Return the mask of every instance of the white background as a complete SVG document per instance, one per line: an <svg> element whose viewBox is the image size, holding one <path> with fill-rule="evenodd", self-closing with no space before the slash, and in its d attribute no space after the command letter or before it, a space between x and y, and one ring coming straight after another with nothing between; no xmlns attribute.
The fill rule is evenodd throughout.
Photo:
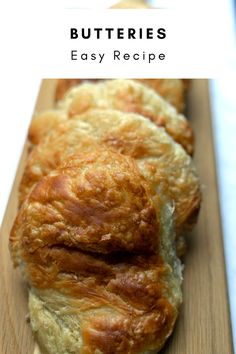
<svg viewBox="0 0 236 354"><path fill-rule="evenodd" d="M1 40L0 67L0 109L0 223L4 212L26 136L41 78L46 77L172 77L191 77L218 78L211 83L213 118L215 138L225 248L234 336L236 338L236 259L235 255L236 239L234 235L236 228L236 146L235 142L236 124L236 101L235 97L236 67L236 59L233 14L233 9L230 0L180 1L157 1L159 6L170 4L173 9L160 11L154 15L153 11L135 12L135 17L129 10L128 15L121 11L111 13L107 15L98 10L85 14L78 10L79 5L102 7L113 1L78 1L74 0L60 1L43 1L38 2L21 0L5 2L1 7L0 17L0 36ZM68 50L74 46L69 39L68 32L69 25L109 24L115 25L117 23L124 25L133 24L150 27L161 24L167 28L168 38L163 41L158 41L168 55L166 61L161 63L161 67L157 64L151 66L146 63L118 65L107 61L104 66L80 63L72 66L67 56ZM110 50L115 43L90 42L87 47L97 50ZM134 42L133 49L138 50L148 46L147 42ZM132 50L132 43L123 41L118 46L128 50ZM146 50L153 50L153 46Z"/></svg>

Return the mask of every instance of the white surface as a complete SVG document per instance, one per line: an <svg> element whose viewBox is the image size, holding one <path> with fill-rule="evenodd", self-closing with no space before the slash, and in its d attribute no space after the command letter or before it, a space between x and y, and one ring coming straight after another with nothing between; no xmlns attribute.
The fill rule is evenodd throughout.
<svg viewBox="0 0 236 354"><path fill-rule="evenodd" d="M22 7L23 1L7 1L1 6L0 33L1 39L0 92L1 101L0 134L0 218L1 222L11 188L26 135L27 128L29 123L38 91L41 77L49 75L43 75L42 68L50 62L47 72L54 71L53 62L48 61L50 45L44 50L38 50L44 45L41 36L45 36L44 25L47 21L47 17L43 13L42 8L37 8L34 1L34 11L30 7L32 2L25 2L27 6ZM224 78L219 79L212 82L213 114L220 195L228 279L234 340L236 336L236 239L234 235L236 228L236 99L235 95L236 77L236 65L235 42L233 31L232 9L229 1L223 0L214 1L214 13L217 9L216 4L220 4L223 16L221 21L222 35L225 46L219 46L219 51L225 53L227 61L224 68L225 72ZM29 14L29 7L33 13L32 18L28 15L23 16L22 8L26 9ZM57 2L47 2L49 12ZM87 72L79 72L86 77L90 73L88 66ZM60 76L66 76L62 64ZM79 77L78 71L74 70L74 75ZM114 69L112 77L119 73ZM39 29L34 33L35 25ZM40 3L46 6L43 0ZM152 75L157 76L154 70ZM210 48L212 43L208 43ZM14 22L15 26L11 27Z"/></svg>
<svg viewBox="0 0 236 354"><path fill-rule="evenodd" d="M236 255L236 239L235 235L236 225L236 48L235 21L233 17L235 10L233 6L233 2L228 1L225 3L228 13L228 24L230 31L229 36L232 49L228 61L225 76L212 81L210 86L212 103L212 113L214 133L216 160L218 177L219 193L224 241L228 286L233 336L234 348L236 348Z"/></svg>
<svg viewBox="0 0 236 354"><path fill-rule="evenodd" d="M218 182L220 193L220 200L224 241L226 264L227 270L228 288L230 300L234 346L236 349L236 259L235 255L236 249L236 239L235 235L236 225L236 96L235 92L236 72L236 66L235 64L230 77L212 82L211 88L213 103L212 107L216 154L216 158L218 175Z"/></svg>

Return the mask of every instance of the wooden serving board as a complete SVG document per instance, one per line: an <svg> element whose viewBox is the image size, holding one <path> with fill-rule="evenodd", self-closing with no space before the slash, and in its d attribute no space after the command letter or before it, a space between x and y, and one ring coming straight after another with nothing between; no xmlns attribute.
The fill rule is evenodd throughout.
<svg viewBox="0 0 236 354"><path fill-rule="evenodd" d="M196 138L196 149L195 158L203 188L203 201L199 221L192 234L188 236L188 250L185 260L184 283L183 287L184 299L180 315L173 334L162 351L162 354L233 354L231 331L229 317L224 257L217 190L210 110L209 101L208 85L206 80L193 80L191 86L188 99L188 116L192 122ZM8 249L8 237L17 209L17 189L26 158L26 145L20 163L1 229L0 252L0 354L37 354L38 350L33 338L29 323L27 321L27 286L22 279L18 270L13 270ZM37 111L52 107L55 84L55 80L44 80L40 92L36 106Z"/></svg>

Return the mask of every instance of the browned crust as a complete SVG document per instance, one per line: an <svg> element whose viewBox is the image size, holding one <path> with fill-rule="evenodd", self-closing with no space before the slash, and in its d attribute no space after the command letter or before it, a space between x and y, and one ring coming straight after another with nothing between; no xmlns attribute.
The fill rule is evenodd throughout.
<svg viewBox="0 0 236 354"><path fill-rule="evenodd" d="M58 240L67 246L74 247L79 244L81 249L88 251L105 252L124 250L131 252L145 251L149 252L155 250L158 231L158 225L156 221L156 210L147 197L148 186L135 165L135 161L115 152L105 151L97 146L95 151L84 157L76 159L71 157L67 165L39 181L31 193L26 204L30 204L33 210L29 210L29 214L39 215L39 218L29 219L29 223L23 226L29 228L27 235L23 240L33 251L37 248L37 241L34 246L34 241L40 238L42 245L54 245ZM32 238L29 231L31 227L34 231ZM35 236L36 223L38 237Z"/></svg>
<svg viewBox="0 0 236 354"><path fill-rule="evenodd" d="M55 101L57 102L61 100L65 97L66 92L71 88L80 84L87 81L92 82L101 81L98 79L58 79L57 82L55 94Z"/></svg>
<svg viewBox="0 0 236 354"><path fill-rule="evenodd" d="M85 152L93 151L97 149L97 144L101 144L121 153L130 156L138 161L140 170L145 177L152 181L156 189L174 201L176 213L176 229L179 234L183 229L188 228L196 222L201 200L201 196L198 178L190 158L179 145L175 143L167 134L150 123L146 124L145 120L136 115L132 115L110 110L92 110L78 117L61 124L43 141L35 147L30 156L27 163L20 186L20 204L25 199L34 184L42 177L48 174L52 169L56 168L73 154L84 151ZM113 122L112 129L109 129L110 122Z"/></svg>
<svg viewBox="0 0 236 354"><path fill-rule="evenodd" d="M183 112L185 108L185 95L189 85L190 80L178 79L135 79L138 81L153 89L157 93L161 96L172 105L180 112ZM95 79L58 79L55 94L55 101L57 102L61 100L65 97L66 92L71 88L80 84L84 82L95 82L101 80Z"/></svg>
<svg viewBox="0 0 236 354"><path fill-rule="evenodd" d="M111 80L96 85L88 84L80 85L68 92L64 100L60 104L61 108L67 112L69 118L73 118L76 115L83 113L92 108L115 109L125 112L137 113L149 119L159 127L163 127L166 131L173 139L184 147L188 154L192 155L194 148L194 138L192 129L190 124L184 116L176 112L173 108L151 89L147 87L149 81L154 86L158 84L163 94L164 91L166 96L176 98L181 90L183 96L183 80L166 80L160 79L150 80ZM140 81L140 84L134 81Z"/></svg>
<svg viewBox="0 0 236 354"><path fill-rule="evenodd" d="M182 112L185 110L185 95L187 87L187 83L185 82L188 80L178 79L140 79L136 80L146 85L151 88L177 109L177 111Z"/></svg>
<svg viewBox="0 0 236 354"><path fill-rule="evenodd" d="M95 347L105 354L118 353L135 353L144 349L160 348L171 332L177 315L177 309L168 299L170 288L167 275L172 271L160 256L159 217L160 201L138 170L134 161L130 158L111 151L97 148L96 152L71 157L65 165L52 172L38 182L22 206L17 217L10 235L10 251L16 266L22 262L26 277L31 285L39 289L55 289L67 295L84 299L84 306L95 308L108 306L120 315L112 320L110 311L101 315L87 317L82 326L83 347L81 353L94 353Z"/></svg>
<svg viewBox="0 0 236 354"><path fill-rule="evenodd" d="M28 135L29 140L32 144L37 145L43 137L47 135L47 133L49 133L58 125L62 122L68 119L66 113L58 110L50 110L48 111L42 112L39 114L35 114L30 125Z"/></svg>

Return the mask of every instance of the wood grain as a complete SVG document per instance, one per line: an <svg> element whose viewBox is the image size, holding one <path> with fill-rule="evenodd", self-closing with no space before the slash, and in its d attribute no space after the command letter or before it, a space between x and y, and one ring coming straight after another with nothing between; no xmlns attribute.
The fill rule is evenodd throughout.
<svg viewBox="0 0 236 354"><path fill-rule="evenodd" d="M162 351L162 354L233 354L231 331L229 318L225 268L220 220L214 157L214 153L210 112L208 96L207 80L194 80L189 93L188 102L188 115L192 122L196 138L196 148L195 159L201 179L204 199L197 227L188 237L188 252L185 258L184 285L183 284L184 301L174 333ZM18 271L13 269L9 255L8 246L8 236L17 211L17 189L26 158L27 148L27 143L24 149L10 197L1 229L0 252L0 354L34 354L39 353L34 341L30 327L27 321L27 286L22 279ZM55 84L55 80L44 80L40 91L35 110L41 110L51 107Z"/></svg>

